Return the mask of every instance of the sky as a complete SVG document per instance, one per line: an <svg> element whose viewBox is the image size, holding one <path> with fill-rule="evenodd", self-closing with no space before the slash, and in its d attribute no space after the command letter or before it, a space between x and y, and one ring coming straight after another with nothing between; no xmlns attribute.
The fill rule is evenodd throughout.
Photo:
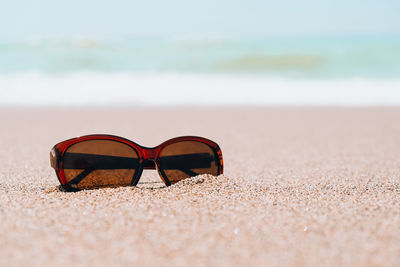
<svg viewBox="0 0 400 267"><path fill-rule="evenodd" d="M56 37L68 38L83 37L135 37L139 36L160 37L202 37L207 36L240 38L247 37L264 37L275 35L377 35L383 34L400 35L400 0L304 0L300 1L278 0L173 0L112 0L107 1L95 0L63 0L59 1L49 0L0 0L0 38L23 39L33 37L51 38Z"/></svg>

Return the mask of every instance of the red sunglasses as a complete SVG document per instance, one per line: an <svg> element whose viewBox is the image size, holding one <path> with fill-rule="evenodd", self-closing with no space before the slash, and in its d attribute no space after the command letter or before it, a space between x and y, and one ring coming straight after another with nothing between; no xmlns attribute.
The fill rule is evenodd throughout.
<svg viewBox="0 0 400 267"><path fill-rule="evenodd" d="M203 174L218 175L223 174L223 164L222 153L218 145L214 142L205 138L192 136L184 136L171 139L153 148L143 147L125 138L109 135L88 135L67 140L56 144L52 149L50 155L51 166L55 169L58 178L63 188L68 191L77 191L83 189L91 189L104 187L135 186L139 182L143 169L156 169L164 183L168 186L183 179Z"/></svg>

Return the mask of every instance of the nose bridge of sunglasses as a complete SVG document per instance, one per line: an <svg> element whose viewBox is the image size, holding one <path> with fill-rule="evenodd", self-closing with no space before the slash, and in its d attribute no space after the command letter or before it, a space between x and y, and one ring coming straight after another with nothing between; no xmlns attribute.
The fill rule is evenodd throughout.
<svg viewBox="0 0 400 267"><path fill-rule="evenodd" d="M155 151L154 149L146 148L147 149L143 149L144 159L143 163L144 169L156 169L155 160Z"/></svg>
<svg viewBox="0 0 400 267"><path fill-rule="evenodd" d="M153 160L149 159L146 160L146 158L143 162L143 168L146 169L154 169L155 171L156 167L155 162Z"/></svg>

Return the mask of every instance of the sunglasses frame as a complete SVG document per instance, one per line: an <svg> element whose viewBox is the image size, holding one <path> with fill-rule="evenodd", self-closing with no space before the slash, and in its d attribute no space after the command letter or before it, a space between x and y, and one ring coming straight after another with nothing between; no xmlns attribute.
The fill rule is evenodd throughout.
<svg viewBox="0 0 400 267"><path fill-rule="evenodd" d="M81 191L79 189L69 186L64 175L63 163L64 155L69 147L80 142L92 140L107 140L119 142L127 145L132 148L138 153L139 165L133 176L131 186L136 186L140 179L144 169L156 169L165 185L169 186L172 184L160 166L159 161L160 155L162 150L169 145L184 141L193 141L200 142L207 145L212 149L216 156L218 168L218 175L223 174L223 161L222 152L218 144L206 138L195 136L183 136L170 139L155 147L144 147L128 139L114 135L100 134L91 134L93 135L88 135L77 137L63 141L55 145L50 152L50 160L51 166L55 169L57 177L62 187L67 191ZM152 164L148 164L150 161L154 162L154 167Z"/></svg>

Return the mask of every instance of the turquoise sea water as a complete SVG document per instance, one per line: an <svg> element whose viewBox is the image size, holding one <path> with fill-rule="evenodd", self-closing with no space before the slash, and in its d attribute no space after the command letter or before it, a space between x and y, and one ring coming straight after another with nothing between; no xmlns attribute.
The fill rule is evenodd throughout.
<svg viewBox="0 0 400 267"><path fill-rule="evenodd" d="M97 105L116 106L169 105L348 105L352 106L367 105L400 105L400 37L336 37L245 39L240 40L215 38L169 39L142 38L113 40L87 39L32 39L28 41L0 41L0 106Z"/></svg>
<svg viewBox="0 0 400 267"><path fill-rule="evenodd" d="M214 39L206 38L169 40L165 39L138 38L114 40L88 40L83 38L72 40L59 40L40 39L25 41L0 41L0 75L33 72L52 74L74 73L84 71L114 73L124 72L139 73L162 73L167 72L213 74L253 74L277 77L312 78L342 78L361 77L380 78L384 79L400 77L400 37L392 36L378 37L308 37L294 38L282 37L259 39Z"/></svg>

